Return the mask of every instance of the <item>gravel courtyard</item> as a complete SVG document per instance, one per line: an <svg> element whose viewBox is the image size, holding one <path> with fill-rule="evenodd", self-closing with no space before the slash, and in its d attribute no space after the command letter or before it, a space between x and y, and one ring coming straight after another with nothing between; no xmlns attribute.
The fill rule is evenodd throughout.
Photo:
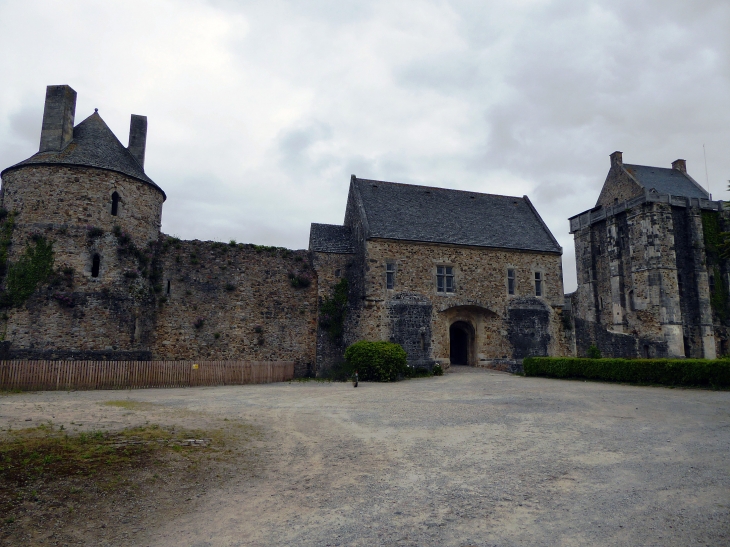
<svg viewBox="0 0 730 547"><path fill-rule="evenodd" d="M164 546L299 546L352 545L445 546L730 545L730 393L528 378L456 366L443 377L386 384L361 383L357 389L342 383L297 382L254 386L158 390L30 393L0 397L0 427L27 428L29 422L82 423L84 429L118 427L177 416L191 423L225 419L255 425L262 433L258 456L260 468L256 474L233 476L220 485L200 484L199 498L163 519L152 516L140 522L133 534L106 544ZM122 399L150 403L133 412L103 406L101 402Z"/></svg>

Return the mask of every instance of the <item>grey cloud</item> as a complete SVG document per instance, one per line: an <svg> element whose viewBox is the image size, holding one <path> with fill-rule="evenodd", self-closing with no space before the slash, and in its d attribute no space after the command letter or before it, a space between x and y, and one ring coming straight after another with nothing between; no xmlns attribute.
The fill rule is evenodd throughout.
<svg viewBox="0 0 730 547"><path fill-rule="evenodd" d="M39 105L28 105L13 113L9 117L9 123L11 134L19 140L34 144L39 143L40 129L42 124L43 112L43 104Z"/></svg>

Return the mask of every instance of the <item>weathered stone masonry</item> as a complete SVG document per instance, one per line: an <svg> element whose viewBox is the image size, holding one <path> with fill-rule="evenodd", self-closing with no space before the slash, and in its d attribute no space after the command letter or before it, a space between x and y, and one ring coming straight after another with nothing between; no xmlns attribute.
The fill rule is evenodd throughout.
<svg viewBox="0 0 730 547"><path fill-rule="evenodd" d="M718 291L727 286L727 263L715 256L711 265L706 252L708 241L703 226L703 218L711 219L721 228L727 224L727 213L722 202L711 201L708 194L687 174L684 159L674 162L671 169L624 164L620 151L611 155L611 166L596 207L570 219L570 228L575 237L578 289L569 298L574 312L578 353L584 355L589 345L595 343L605 355L633 357L714 357L723 351L728 336L723 321L728 301L719 302L718 309L713 309L710 299L721 296ZM717 268L719 275L713 277L709 266Z"/></svg>
<svg viewBox="0 0 730 547"><path fill-rule="evenodd" d="M310 249L315 257L319 277L332 276L334 271L347 272L350 290L348 316L345 324L344 345L360 339L393 341L404 346L411 366L430 367L437 362L447 367L455 359L454 346L464 344L454 338L453 328L461 329L468 347L462 349L467 364L503 368L530 355L563 355L572 352L572 335L564 333L562 315L563 296L561 250L526 198L514 198L359 179L352 177L343 227L313 224L310 234ZM449 267L453 275L453 291L437 290L438 267ZM509 295L508 272L514 275L514 292ZM331 366L336 360L319 361L321 367ZM388 288L388 275L394 284Z"/></svg>

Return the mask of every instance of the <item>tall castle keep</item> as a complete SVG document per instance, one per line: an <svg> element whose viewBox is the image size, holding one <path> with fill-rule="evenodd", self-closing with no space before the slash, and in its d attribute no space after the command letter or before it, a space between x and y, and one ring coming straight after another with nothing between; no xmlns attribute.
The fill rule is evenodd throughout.
<svg viewBox="0 0 730 547"><path fill-rule="evenodd" d="M584 354L589 343L595 343L605 355L633 357L676 357L711 358L728 353L728 263L719 255L719 233L727 231L728 215L721 201L712 201L710 195L687 173L686 162L680 159L673 162L671 168L650 167L623 163L621 151L611 154L611 165L595 208L570 218L570 230L575 240L578 288L569 298L575 319L578 354Z"/></svg>

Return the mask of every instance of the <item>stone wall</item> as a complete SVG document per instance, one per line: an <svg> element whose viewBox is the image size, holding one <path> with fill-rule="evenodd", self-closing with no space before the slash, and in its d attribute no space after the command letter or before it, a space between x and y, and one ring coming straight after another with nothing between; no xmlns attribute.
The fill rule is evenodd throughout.
<svg viewBox="0 0 730 547"><path fill-rule="evenodd" d="M149 349L150 335L154 326L155 298L150 281L136 274L134 278L126 276L125 272L138 272L140 267L136 257L120 251L119 241L113 233L107 233L91 238L86 228L62 226L58 228L48 226L36 232L54 245L54 273L26 302L19 306L8 308L3 314L0 324L12 358L64 359L127 358L141 359L150 357ZM30 244L27 232L15 230L12 256L18 257ZM93 254L102 255L98 277L91 277L90 265Z"/></svg>
<svg viewBox="0 0 730 547"><path fill-rule="evenodd" d="M167 239L161 254L163 301L159 306L151 349L155 359L232 359L262 361L295 361L297 376L314 372L317 324L317 282L306 251L293 251L239 244L234 246L221 243ZM309 279L312 283L308 287L294 288L290 279L292 275Z"/></svg>
<svg viewBox="0 0 730 547"><path fill-rule="evenodd" d="M450 357L449 326L458 321L465 321L473 330L473 348L469 359L471 364L487 363L495 359L519 359L521 355L541 354L564 355L571 351L562 332L560 315L563 299L562 273L559 255L505 250L372 239L367 241L364 256L363 301L358 318L358 337L364 339L397 341L410 349L409 358L411 362L437 361L448 365ZM436 268L440 264L454 267L455 293L438 293L436 289ZM386 289L385 264L394 262L396 269L394 290ZM507 295L507 268L516 270L515 295ZM543 296L535 297L535 271L541 272L543 279ZM422 318L430 306L430 324ZM531 333L539 333L537 340L526 341ZM430 333L430 345L422 339ZM422 351L430 348L430 355L426 356Z"/></svg>
<svg viewBox="0 0 730 547"><path fill-rule="evenodd" d="M574 300L575 318L587 323L576 326L577 352L582 356L590 344L596 343L605 355L644 357L697 357L714 358L717 352L713 324L701 213L698 207L691 205L681 207L658 201L645 201L628 209L610 213L604 218L574 231L578 284ZM636 341L633 347L622 339L615 340L606 333L632 335Z"/></svg>
<svg viewBox="0 0 730 547"><path fill-rule="evenodd" d="M598 199L596 205L605 207L614 205L614 203L626 201L641 195L644 193L643 188L627 174L622 165L621 161L618 162L612 157L612 164Z"/></svg>
<svg viewBox="0 0 730 547"><path fill-rule="evenodd" d="M87 167L56 165L51 166L36 165L26 166L6 172L2 179L3 189L2 205L6 210L17 212L16 223L19 231L43 229L49 225L55 228L95 226L109 233L116 224L129 235L134 243L140 247L158 238L160 228L163 194L153 186L117 172ZM112 195L115 191L121 196L116 217L111 214Z"/></svg>
<svg viewBox="0 0 730 547"><path fill-rule="evenodd" d="M317 289L318 305L327 299L332 298L335 286L344 278L349 280L353 278L354 254L344 254L334 253L312 252L311 259L313 267L317 274ZM335 338L326 330L318 326L317 333L316 362L316 372L320 374L333 366L342 362L345 349L346 348L343 337Z"/></svg>
<svg viewBox="0 0 730 547"><path fill-rule="evenodd" d="M259 250L254 246L234 246L212 242L183 242L164 236L141 251L143 263L111 232L90 240L85 229L66 229L61 233L49 228L42 233L63 252L57 255L55 275L21 306L7 309L1 322L8 358L127 360L167 359L237 359L260 361L296 361L296 374L301 376L313 371L316 342L317 284L306 251ZM81 258L93 249L105 256L99 278L94 278L72 269L69 275L62 273L74 248ZM293 288L290 275L311 280L309 287Z"/></svg>

